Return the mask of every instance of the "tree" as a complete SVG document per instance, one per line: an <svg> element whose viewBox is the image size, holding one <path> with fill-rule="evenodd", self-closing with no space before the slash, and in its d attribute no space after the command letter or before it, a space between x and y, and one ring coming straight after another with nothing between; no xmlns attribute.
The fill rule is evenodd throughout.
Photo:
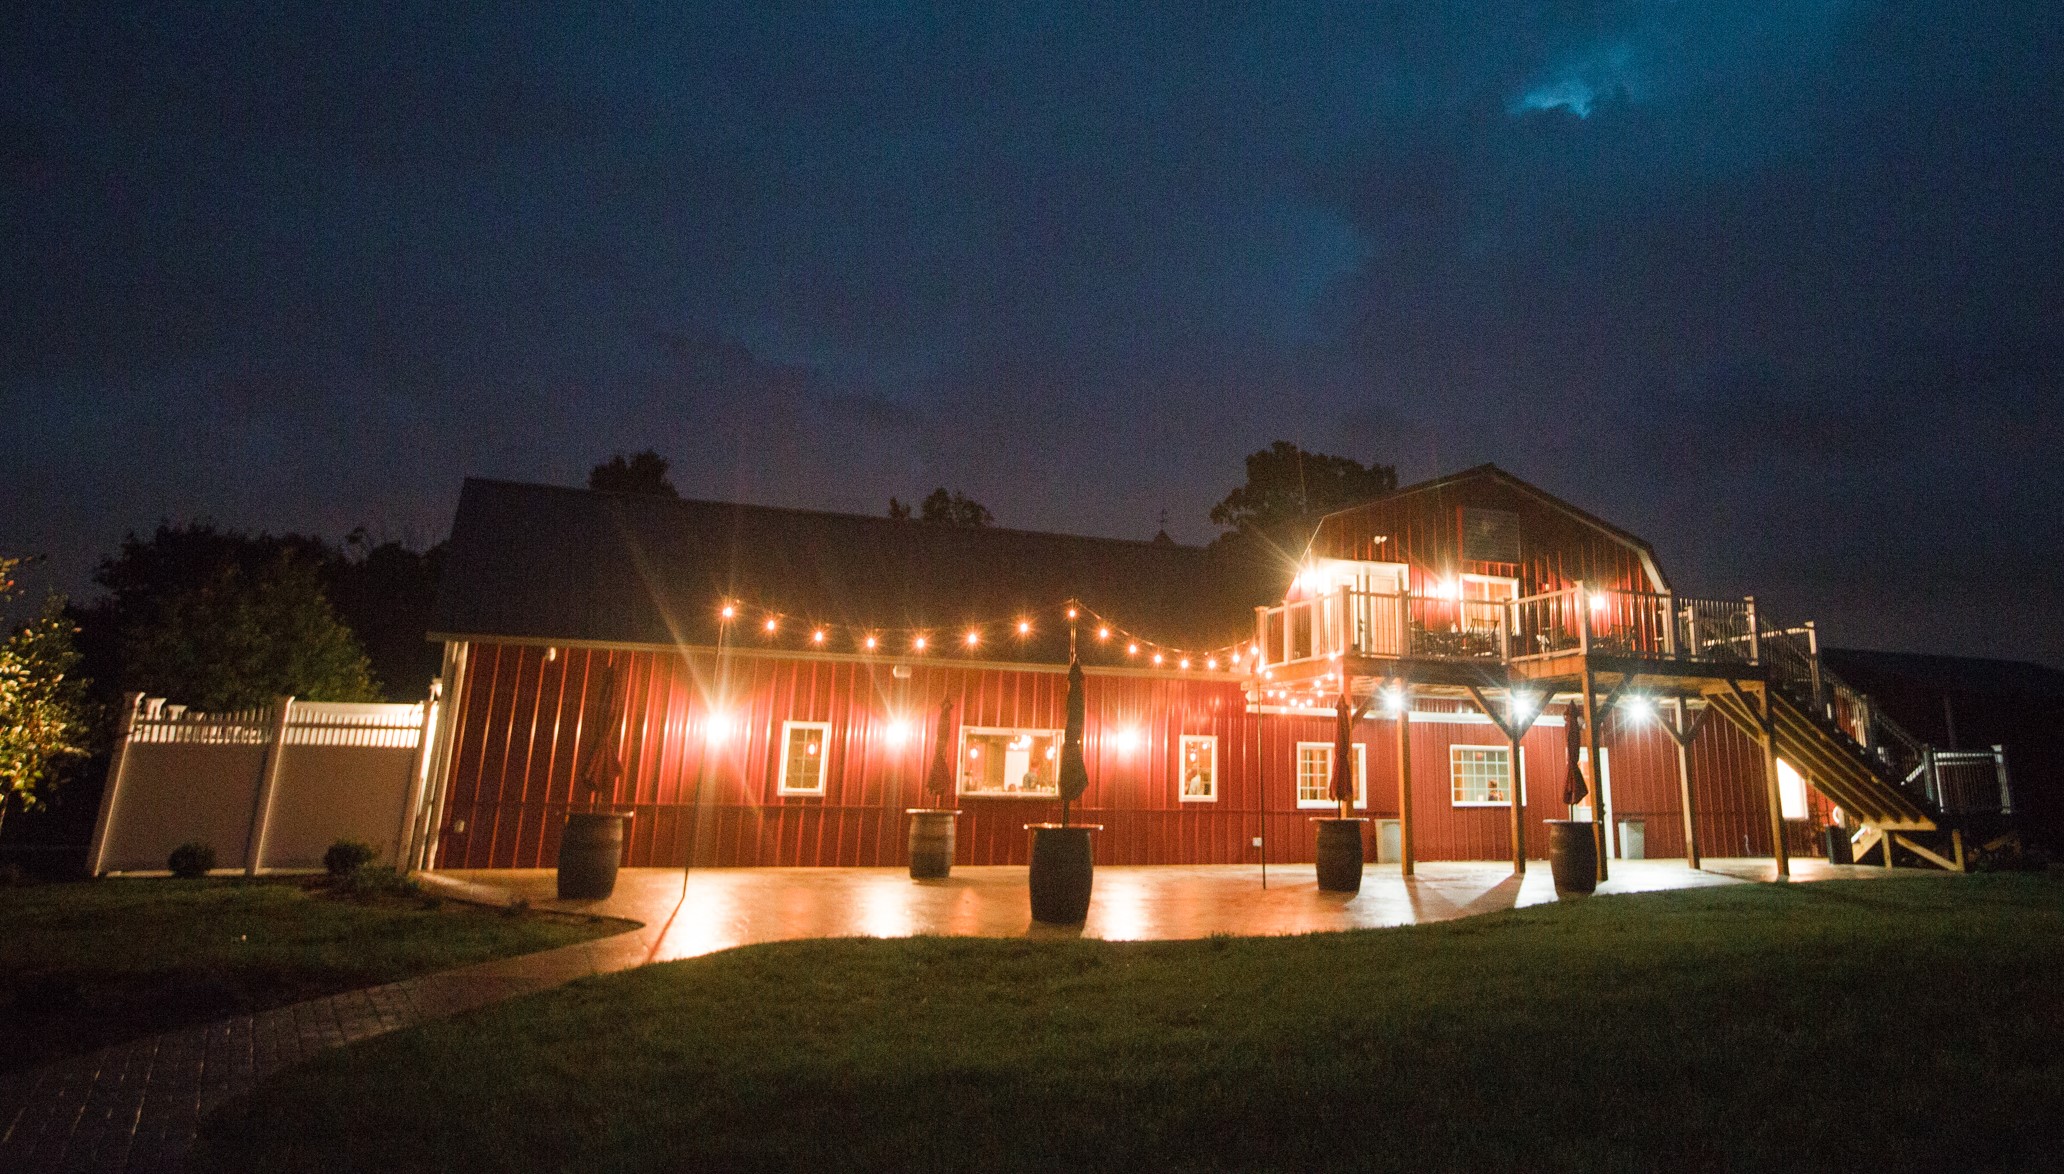
<svg viewBox="0 0 2064 1174"><path fill-rule="evenodd" d="M987 508L956 490L950 493L943 487L938 487L919 504L919 521L929 524L968 527L981 527L993 524L993 517Z"/></svg>
<svg viewBox="0 0 2064 1174"><path fill-rule="evenodd" d="M52 593L37 614L15 629L0 649L0 829L12 807L31 810L43 804L58 781L58 769L64 760L86 755L87 705L84 680L77 675L80 655L73 641L77 630L67 614L63 597ZM13 572L21 560L0 556L0 606L15 596L18 587Z"/></svg>
<svg viewBox="0 0 2064 1174"><path fill-rule="evenodd" d="M1233 532L1224 536L1263 537L1281 545L1294 537L1292 532L1311 523L1324 514L1376 498L1397 488L1395 467L1378 464L1363 465L1351 458L1308 452L1289 442L1279 440L1245 458L1246 481L1210 510L1210 521Z"/></svg>
<svg viewBox="0 0 2064 1174"><path fill-rule="evenodd" d="M890 519L906 521L912 519L912 507L893 496L889 499L887 515Z"/></svg>
<svg viewBox="0 0 2064 1174"><path fill-rule="evenodd" d="M284 549L269 562L255 568L233 562L221 565L203 578L161 593L130 599L116 638L122 689L164 696L209 712L263 705L282 693L318 701L373 701L380 696L367 658L356 636L340 621L325 594L320 565Z"/></svg>
<svg viewBox="0 0 2064 1174"><path fill-rule="evenodd" d="M443 544L419 551L397 541L374 542L363 528L351 532L339 547L307 535L250 534L200 523L160 524L148 538L128 534L116 555L103 560L94 577L108 594L77 610L87 668L103 703L112 703L124 688L159 693L198 707L203 703L173 691L169 678L151 678L165 663L147 672L131 659L145 630L161 623L171 601L210 592L219 597L225 575L242 590L277 577L275 566L282 558L314 571L323 603L351 634L371 667L371 678L392 701L420 700L439 668L440 649L426 640L443 560Z"/></svg>
<svg viewBox="0 0 2064 1174"><path fill-rule="evenodd" d="M628 456L619 453L591 470L588 483L590 489L632 494L677 498L679 494L667 477L669 462L655 451L648 449Z"/></svg>

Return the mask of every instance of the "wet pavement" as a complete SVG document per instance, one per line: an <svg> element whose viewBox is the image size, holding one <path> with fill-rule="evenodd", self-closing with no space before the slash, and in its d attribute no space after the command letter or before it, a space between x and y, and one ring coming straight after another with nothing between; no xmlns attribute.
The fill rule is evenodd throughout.
<svg viewBox="0 0 2064 1174"><path fill-rule="evenodd" d="M513 893L539 907L631 918L646 924L638 934L650 961L684 958L756 942L840 936L1079 936L1109 940L1191 939L1218 934L1277 935L1434 922L1557 900L1546 862L1531 865L1523 880L1515 881L1506 862L1426 862L1407 880L1396 864L1368 866L1361 891L1353 896L1318 892L1311 864L1271 866L1265 889L1259 865L1098 867L1087 922L1080 930L1032 925L1023 866L960 866L945 880L916 882L897 868L756 868L624 870L610 899L558 902L552 870L446 871L441 879ZM1773 867L1767 859L1709 860L1696 872L1679 860L1615 861L1600 895L1712 886L1772 879ZM1883 868L1793 861L1794 881L1886 876Z"/></svg>

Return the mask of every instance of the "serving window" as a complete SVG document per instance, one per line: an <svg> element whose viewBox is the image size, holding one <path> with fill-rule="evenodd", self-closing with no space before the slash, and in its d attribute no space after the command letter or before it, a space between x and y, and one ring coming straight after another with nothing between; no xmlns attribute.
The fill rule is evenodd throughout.
<svg viewBox="0 0 2064 1174"><path fill-rule="evenodd" d="M1058 797L1058 767L1063 731L1032 729L971 728L962 730L958 792L964 796Z"/></svg>

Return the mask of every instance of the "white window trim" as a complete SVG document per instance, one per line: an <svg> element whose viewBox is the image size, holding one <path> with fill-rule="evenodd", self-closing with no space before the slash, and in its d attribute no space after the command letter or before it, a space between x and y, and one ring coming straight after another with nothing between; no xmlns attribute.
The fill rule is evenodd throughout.
<svg viewBox="0 0 2064 1174"><path fill-rule="evenodd" d="M1449 794L1451 807L1490 807L1503 808L1511 806L1510 801L1462 800L1455 799L1456 750L1493 750L1505 753L1508 757L1508 768L1512 769L1510 744L1470 744L1454 743L1449 746ZM1520 754L1516 766L1518 792L1523 804L1526 798L1526 770L1524 754Z"/></svg>
<svg viewBox="0 0 2064 1174"><path fill-rule="evenodd" d="M1510 585L1512 592L1512 599L1516 599L1520 596L1519 587L1519 581L1516 577L1508 576L1489 575L1480 573L1466 572L1459 576L1460 580L1465 582L1498 583ZM1509 600L1499 602L1509 602Z"/></svg>
<svg viewBox="0 0 2064 1174"><path fill-rule="evenodd" d="M1219 740L1216 735L1184 735L1180 737L1177 765L1177 789L1179 801L1189 803L1218 802L1221 763L1218 747ZM1189 795L1184 787L1183 770L1189 749L1192 744L1209 745L1212 765L1209 793L1204 795Z"/></svg>
<svg viewBox="0 0 2064 1174"><path fill-rule="evenodd" d="M1367 810L1367 758L1366 743L1353 742L1356 771L1356 799L1353 808ZM1297 780L1297 770L1306 748L1318 748L1327 751L1329 778L1331 767L1331 755L1335 744L1331 741L1299 741L1295 746L1293 761L1293 787ZM1337 810L1338 803L1330 798L1316 800L1304 798L1300 793L1298 799L1298 808L1313 810Z"/></svg>
<svg viewBox="0 0 2064 1174"><path fill-rule="evenodd" d="M782 726L779 771L777 775L777 795L790 796L823 797L826 793L832 727L829 721L785 721ZM823 735L817 773L817 785L811 789L792 788L788 785L790 752L793 744L793 730L819 730Z"/></svg>
<svg viewBox="0 0 2064 1174"><path fill-rule="evenodd" d="M960 729L954 769L955 795L961 797L1015 801L1053 801L1059 798L1058 777L1059 761L1055 763L1056 786L1052 790L1011 792L1007 791L967 790L965 786L965 767L968 737L972 735L1028 735L1054 738L1057 750L1065 735L1065 730L1033 727L1004 727L964 726Z"/></svg>

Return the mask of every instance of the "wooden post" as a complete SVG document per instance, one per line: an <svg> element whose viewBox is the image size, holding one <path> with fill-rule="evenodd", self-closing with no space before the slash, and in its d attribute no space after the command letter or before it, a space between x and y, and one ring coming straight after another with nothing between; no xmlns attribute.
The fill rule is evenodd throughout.
<svg viewBox="0 0 2064 1174"><path fill-rule="evenodd" d="M1666 659L1674 660L1677 656L1677 617L1674 593L1665 593L1662 599L1663 635L1664 652Z"/></svg>
<svg viewBox="0 0 2064 1174"><path fill-rule="evenodd" d="M1609 871L1605 822L1605 808L1603 760L1593 673L1587 656L1581 671L1582 707L1588 753L1588 770L1594 843L1597 862L1597 878L1601 883L1609 878Z"/></svg>
<svg viewBox="0 0 2064 1174"><path fill-rule="evenodd" d="M281 695L276 699L270 740L261 770L258 792L255 798L244 872L247 877L256 876L260 867L272 804L284 758L286 735L294 700L291 695Z"/></svg>
<svg viewBox="0 0 2064 1174"><path fill-rule="evenodd" d="M1766 795L1771 833L1773 837L1773 855L1777 879L1784 880L1790 876L1788 851L1784 838L1784 825L1775 736L1775 715L1768 682L1759 684L1758 692L1762 705L1758 715L1762 736L1766 782Z"/></svg>
<svg viewBox="0 0 2064 1174"><path fill-rule="evenodd" d="M415 869L430 870L436 867L442 829L450 794L451 778L463 714L462 709L467 681L470 644L447 641L445 667L441 679L446 683L436 736L437 743L430 770L429 789L430 802L426 803L422 833L417 839Z"/></svg>
<svg viewBox="0 0 2064 1174"><path fill-rule="evenodd" d="M1696 733L1696 726L1686 726L1686 707L1683 698L1674 698L1673 703L1675 728L1672 732L1676 750L1688 865L1693 870L1701 869L1701 857L1696 826L1694 794L1690 771L1689 746Z"/></svg>
<svg viewBox="0 0 2064 1174"><path fill-rule="evenodd" d="M409 870L409 862L418 814L423 801L433 754L441 685L441 680L433 678L423 704L423 717L419 727L418 746L411 764L410 780L402 806L394 856L394 866L397 872L405 875Z"/></svg>
<svg viewBox="0 0 2064 1174"><path fill-rule="evenodd" d="M1415 859L1413 839L1411 779L1410 718L1412 706L1412 689L1408 678L1401 677L1398 682L1399 708L1395 718L1396 750L1398 775L1401 875L1409 877L1415 874Z"/></svg>
<svg viewBox="0 0 2064 1174"><path fill-rule="evenodd" d="M1527 863L1522 747L1523 728L1515 720L1507 731L1510 748L1511 788L1510 818L1514 875L1521 878L1525 875Z"/></svg>
<svg viewBox="0 0 2064 1174"><path fill-rule="evenodd" d="M1257 676L1270 661L1267 618L1268 608L1264 606L1255 606L1257 660L1253 667Z"/></svg>
<svg viewBox="0 0 2064 1174"><path fill-rule="evenodd" d="M129 744L144 696L141 692L125 693L108 767L106 779L97 814L90 852L89 877L102 875L107 841L129 751Z"/></svg>
<svg viewBox="0 0 2064 1174"><path fill-rule="evenodd" d="M1760 647L1760 627L1755 596L1745 596L1749 649L1749 663L1761 664Z"/></svg>

